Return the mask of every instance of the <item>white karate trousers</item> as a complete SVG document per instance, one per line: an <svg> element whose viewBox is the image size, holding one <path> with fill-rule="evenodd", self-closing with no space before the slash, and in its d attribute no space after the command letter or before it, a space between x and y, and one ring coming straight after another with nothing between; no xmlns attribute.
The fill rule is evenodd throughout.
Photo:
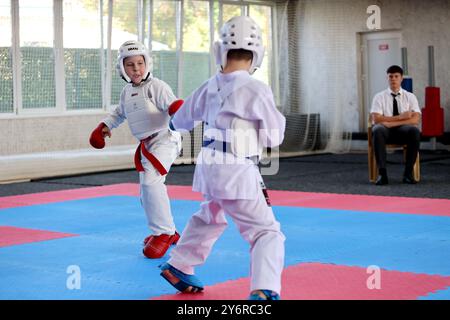
<svg viewBox="0 0 450 320"><path fill-rule="evenodd" d="M176 229L171 211L169 199L165 183L166 175L161 175L149 160L143 155L141 150L141 163L146 171L139 172L140 182L140 200L145 212L150 230L153 235L168 234L174 234ZM177 132L166 130L160 132L157 136L144 142L147 151L154 155L164 167L168 173L171 166L180 153L181 149L181 135Z"/></svg>
<svg viewBox="0 0 450 320"><path fill-rule="evenodd" d="M243 238L250 244L251 260L250 270L251 284L250 291L261 289L266 289L274 291L280 294L281 286L281 276L284 264L284 243L285 237L280 230L280 224L276 221L271 208L267 204L262 190L259 197L253 200L235 200L213 199L209 196L205 196L206 201L201 203L201 209L191 217L176 246L172 249L168 263L186 274L194 274L194 267L203 264L207 258L214 244L228 225L224 213L229 215L236 224Z"/></svg>

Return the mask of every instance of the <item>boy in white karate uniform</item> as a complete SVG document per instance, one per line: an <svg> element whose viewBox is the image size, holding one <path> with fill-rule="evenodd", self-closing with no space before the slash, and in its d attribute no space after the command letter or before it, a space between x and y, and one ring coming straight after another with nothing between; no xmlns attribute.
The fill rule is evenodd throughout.
<svg viewBox="0 0 450 320"><path fill-rule="evenodd" d="M250 76L261 64L264 53L260 29L250 17L240 16L231 19L221 28L220 39L215 45L216 62L222 69L187 98L181 109L173 118L171 123L175 129L191 130L194 126L194 121L203 121L205 125L203 147L197 159L192 190L203 193L205 199L200 210L191 217L177 245L171 252L169 261L161 266L161 275L178 290L184 292L197 292L203 290L203 285L194 274L194 267L204 263L213 245L228 225L224 214L229 215L237 225L242 236L251 246L251 285L249 299L275 300L280 298L281 284L281 275L284 263L284 236L273 214L257 163L262 148L251 150L253 146L275 147L281 144L284 136L285 118L276 108L271 89L266 85ZM243 131L251 133L243 140L240 135ZM248 139L252 145L241 145Z"/></svg>
<svg viewBox="0 0 450 320"><path fill-rule="evenodd" d="M145 47L142 43L135 41L127 41L119 49L117 68L119 75L128 83L122 91L119 105L97 127L91 134L90 142L93 147L100 149L105 146L105 136L111 137L111 130L119 126L126 118L132 134L140 141L135 154L135 165L140 177L140 201L145 211L149 227L152 234L145 239L143 253L147 258L161 258L170 246L178 241L179 237L174 224L165 182L166 175L181 150L181 137L180 133L170 130L169 125L170 118L182 104L183 100L177 100L170 87L164 82L152 76L152 60Z"/></svg>

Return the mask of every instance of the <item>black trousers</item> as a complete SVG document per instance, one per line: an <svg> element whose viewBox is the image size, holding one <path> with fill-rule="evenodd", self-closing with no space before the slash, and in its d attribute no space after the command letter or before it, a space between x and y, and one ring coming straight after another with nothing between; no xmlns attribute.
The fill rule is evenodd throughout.
<svg viewBox="0 0 450 320"><path fill-rule="evenodd" d="M379 169L386 169L386 144L406 144L407 146L405 168L404 174L411 174L416 160L420 142L420 131L416 126L406 125L390 128L388 128L381 124L377 124L372 127L372 139L377 165Z"/></svg>

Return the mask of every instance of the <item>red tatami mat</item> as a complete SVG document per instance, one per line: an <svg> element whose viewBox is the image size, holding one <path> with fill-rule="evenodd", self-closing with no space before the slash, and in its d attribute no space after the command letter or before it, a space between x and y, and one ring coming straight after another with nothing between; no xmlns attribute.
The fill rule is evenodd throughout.
<svg viewBox="0 0 450 320"><path fill-rule="evenodd" d="M76 236L78 235L73 234L57 232L22 228L7 226L0 226L0 247L3 247L28 243L50 240L68 237Z"/></svg>
<svg viewBox="0 0 450 320"><path fill-rule="evenodd" d="M269 190L269 196L273 205L342 210L415 214L439 216L450 216L450 200L444 199L415 198L359 195L303 192L289 191ZM30 194L4 197L0 197L0 209L22 206L97 197L117 195L139 196L139 184L117 184L99 187L95 187ZM170 198L176 200L193 200L200 201L204 198L200 194L192 191L192 186L168 186L168 190Z"/></svg>
<svg viewBox="0 0 450 320"><path fill-rule="evenodd" d="M272 205L328 209L379 212L418 214L440 216L450 216L450 200L446 199L413 198L401 197L374 196L364 195L321 193L290 191L269 190L268 192ZM198 193L192 191L191 187L181 186L168 186L170 198L174 199L189 200L203 200L202 196Z"/></svg>
<svg viewBox="0 0 450 320"><path fill-rule="evenodd" d="M321 193L301 192L287 191L269 190L269 197L274 205L285 206L297 206L313 208L350 210L359 211L400 213L417 214L440 216L450 216L450 200L446 199L415 198L407 197L376 196L364 195Z"/></svg>
<svg viewBox="0 0 450 320"><path fill-rule="evenodd" d="M450 277L384 270L380 270L380 289L371 289L367 288L367 281L374 273L367 273L366 268L316 263L305 263L288 267L283 271L281 296L283 300L371 300L402 300L415 299L435 291L444 289L450 285ZM198 294L185 294L179 293L151 298L157 300L244 300L248 298L249 290L249 278L244 278L206 287L203 292Z"/></svg>
<svg viewBox="0 0 450 320"><path fill-rule="evenodd" d="M139 196L139 184L116 184L114 185L109 185L98 187L92 187L76 189L64 190L30 194L2 197L0 197L0 209L15 207L49 203L67 201L81 199L98 197L116 195L122 195Z"/></svg>

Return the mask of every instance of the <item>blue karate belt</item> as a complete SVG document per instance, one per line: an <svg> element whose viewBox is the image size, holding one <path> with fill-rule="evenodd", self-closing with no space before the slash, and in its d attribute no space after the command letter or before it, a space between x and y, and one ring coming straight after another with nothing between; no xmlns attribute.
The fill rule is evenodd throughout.
<svg viewBox="0 0 450 320"><path fill-rule="evenodd" d="M228 153L234 155L231 150L232 150L231 145L229 142L212 139L204 139L202 143L202 147L204 147L223 152L224 153ZM259 156L255 155L255 156L244 157L250 160L256 165L258 165L259 161Z"/></svg>

